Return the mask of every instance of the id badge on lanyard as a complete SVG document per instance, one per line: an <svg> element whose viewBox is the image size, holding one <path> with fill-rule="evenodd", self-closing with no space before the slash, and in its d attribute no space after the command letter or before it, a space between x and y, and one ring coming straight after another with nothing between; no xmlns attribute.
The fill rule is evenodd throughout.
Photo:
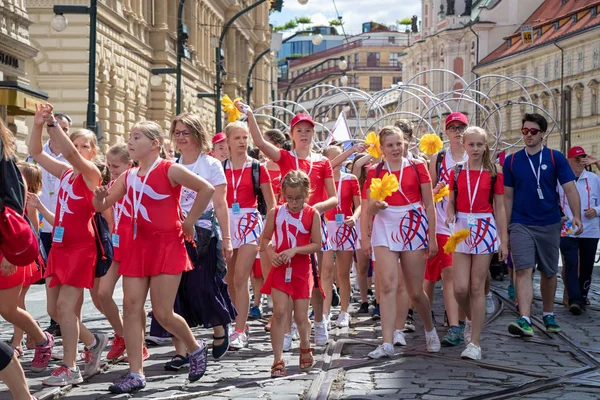
<svg viewBox="0 0 600 400"><path fill-rule="evenodd" d="M285 272L285 281L286 283L290 283L292 279L292 268L291 266L287 266Z"/></svg>
<svg viewBox="0 0 600 400"><path fill-rule="evenodd" d="M64 232L64 227L60 226L56 226L54 232L53 238L53 242L57 243L61 243L63 242Z"/></svg>
<svg viewBox="0 0 600 400"><path fill-rule="evenodd" d="M113 233L111 237L113 247L114 247L118 248L119 246L120 240L120 236L117 234Z"/></svg>

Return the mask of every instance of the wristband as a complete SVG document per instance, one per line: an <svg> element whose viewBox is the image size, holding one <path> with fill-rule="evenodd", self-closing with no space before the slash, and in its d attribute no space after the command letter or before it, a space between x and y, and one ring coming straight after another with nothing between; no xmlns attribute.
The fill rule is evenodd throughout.
<svg viewBox="0 0 600 400"><path fill-rule="evenodd" d="M59 124L58 123L56 119L54 120L50 123L47 123L47 126L50 127L55 127Z"/></svg>

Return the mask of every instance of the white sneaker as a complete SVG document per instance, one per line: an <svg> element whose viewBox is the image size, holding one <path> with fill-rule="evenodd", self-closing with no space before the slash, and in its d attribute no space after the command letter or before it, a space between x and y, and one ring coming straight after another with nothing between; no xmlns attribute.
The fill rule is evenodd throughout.
<svg viewBox="0 0 600 400"><path fill-rule="evenodd" d="M491 292L487 295L486 296L486 314L490 314L494 312L495 308L494 299L493 300L493 295Z"/></svg>
<svg viewBox="0 0 600 400"><path fill-rule="evenodd" d="M469 343L465 349L461 354L461 358L466 359L477 360L481 360L482 356L482 354L481 347L472 343Z"/></svg>
<svg viewBox="0 0 600 400"><path fill-rule="evenodd" d="M472 321L467 319L466 319L465 323L464 336L464 340L465 344L470 344L470 343L472 339Z"/></svg>
<svg viewBox="0 0 600 400"><path fill-rule="evenodd" d="M60 387L70 385L74 385L82 383L83 379L78 367L75 372L71 370L65 366L61 365L53 370L50 376L42 381L42 384L46 386L51 386Z"/></svg>
<svg viewBox="0 0 600 400"><path fill-rule="evenodd" d="M297 326L295 322L293 322L291 328L291 333L292 340L296 341L300 339L299 336L299 332Z"/></svg>
<svg viewBox="0 0 600 400"><path fill-rule="evenodd" d="M323 322L325 322L328 331L329 330L332 328L331 319L331 315L325 315L324 313L323 318Z"/></svg>
<svg viewBox="0 0 600 400"><path fill-rule="evenodd" d="M318 346L323 346L327 344L328 338L328 332L326 324L326 320L321 321L323 322L316 322L314 323L315 333L315 344Z"/></svg>
<svg viewBox="0 0 600 400"><path fill-rule="evenodd" d="M351 318L349 313L341 311L338 316L337 320L336 321L336 326L341 328L348 327L349 327L350 319Z"/></svg>
<svg viewBox="0 0 600 400"><path fill-rule="evenodd" d="M54 347L52 351L51 359L57 361L62 361L64 356L64 353L62 347L58 349L54 349Z"/></svg>
<svg viewBox="0 0 600 400"><path fill-rule="evenodd" d="M291 351L292 347L292 335L290 334L286 334L284 335L283 346L283 352L287 352Z"/></svg>
<svg viewBox="0 0 600 400"><path fill-rule="evenodd" d="M269 309L272 310L273 308L273 302L272 297L273 296L269 295L267 297L267 304Z"/></svg>
<svg viewBox="0 0 600 400"><path fill-rule="evenodd" d="M100 368L101 362L101 357L103 352L108 345L108 335L104 334L94 334L96 343L94 347L89 348L85 348L84 353L84 359L85 363L84 372L84 376L89 378L98 372Z"/></svg>
<svg viewBox="0 0 600 400"><path fill-rule="evenodd" d="M393 345L405 346L407 345L404 334L402 331L403 330L395 330L393 336Z"/></svg>
<svg viewBox="0 0 600 400"><path fill-rule="evenodd" d="M239 332L235 331L230 337L230 341L229 348L233 350L238 350L244 348L248 346L248 338L246 334L244 333Z"/></svg>
<svg viewBox="0 0 600 400"><path fill-rule="evenodd" d="M157 346L161 346L170 342L172 342L172 338L168 337L164 338L155 336L147 335L146 337L145 335L145 340L148 344Z"/></svg>
<svg viewBox="0 0 600 400"><path fill-rule="evenodd" d="M380 345L374 350L369 353L368 352L368 357L372 359L390 358L390 357L394 356L394 350L392 345L384 343L384 344Z"/></svg>
<svg viewBox="0 0 600 400"><path fill-rule="evenodd" d="M439 352L441 348L441 345L439 337L436 331L433 335L429 335L426 334L426 338L427 350L429 352L435 353L433 352Z"/></svg>

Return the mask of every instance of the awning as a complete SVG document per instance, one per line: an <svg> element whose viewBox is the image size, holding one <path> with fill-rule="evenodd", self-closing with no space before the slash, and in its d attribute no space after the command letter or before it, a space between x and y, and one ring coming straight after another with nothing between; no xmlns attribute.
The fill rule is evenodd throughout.
<svg viewBox="0 0 600 400"><path fill-rule="evenodd" d="M7 106L7 115L35 115L35 108L37 104L46 104L48 98L48 94L42 91L37 90L26 85L13 81L0 81L0 106Z"/></svg>

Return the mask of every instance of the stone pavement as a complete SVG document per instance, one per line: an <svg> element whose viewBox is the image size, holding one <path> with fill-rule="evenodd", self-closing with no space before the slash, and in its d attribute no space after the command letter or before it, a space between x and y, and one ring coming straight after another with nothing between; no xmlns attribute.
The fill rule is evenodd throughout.
<svg viewBox="0 0 600 400"><path fill-rule="evenodd" d="M368 360L365 355L380 342L380 323L366 316L354 316L350 328L332 330L330 343L315 350L316 367L309 373L301 373L298 368L298 342L294 343L294 350L284 356L288 370L287 378L269 379L269 372L272 360L268 335L263 329L267 319L250 321L250 348L229 353L217 363L209 356L208 372L199 382L190 383L186 381L187 370L178 373L166 372L162 366L174 353L170 345L150 348L151 357L145 364L147 388L131 397L156 399L229 398L300 399L352 398L357 399L385 398L404 399L496 399L513 398L536 399L600 399L600 325L596 319L600 308L600 270L596 269L595 281L590 294L592 305L584 315L574 317L557 300L557 319L564 333L552 335L545 333L541 324L541 299L534 300L535 337L527 340L510 337L506 326L518 316L505 291L509 281L493 282L495 312L489 315L482 341L484 359L480 362L460 360L462 348L443 348L439 354L426 353L423 328L417 317L417 332L407 334L408 347L396 347L397 356L388 360ZM47 375L26 372L32 391L41 399L64 397L70 399L122 399L130 396L108 394L109 384L127 371L127 363L106 365L102 373L92 377L83 384L60 392L54 389L42 389L41 380ZM92 331L112 334L106 322L86 301L86 324ZM442 298L439 286L436 290L435 310L440 337L444 335ZM1 339L8 339L12 333L9 325L3 322L0 326ZM40 315L39 293L32 293L34 316ZM194 330L210 346L212 331ZM30 365L32 352L27 352L22 364L27 372ZM7 391L1 391L0 399L11 398ZM535 276L536 292L539 293L539 276ZM41 317L40 323L45 327L48 320ZM562 283L557 298L562 297Z"/></svg>

